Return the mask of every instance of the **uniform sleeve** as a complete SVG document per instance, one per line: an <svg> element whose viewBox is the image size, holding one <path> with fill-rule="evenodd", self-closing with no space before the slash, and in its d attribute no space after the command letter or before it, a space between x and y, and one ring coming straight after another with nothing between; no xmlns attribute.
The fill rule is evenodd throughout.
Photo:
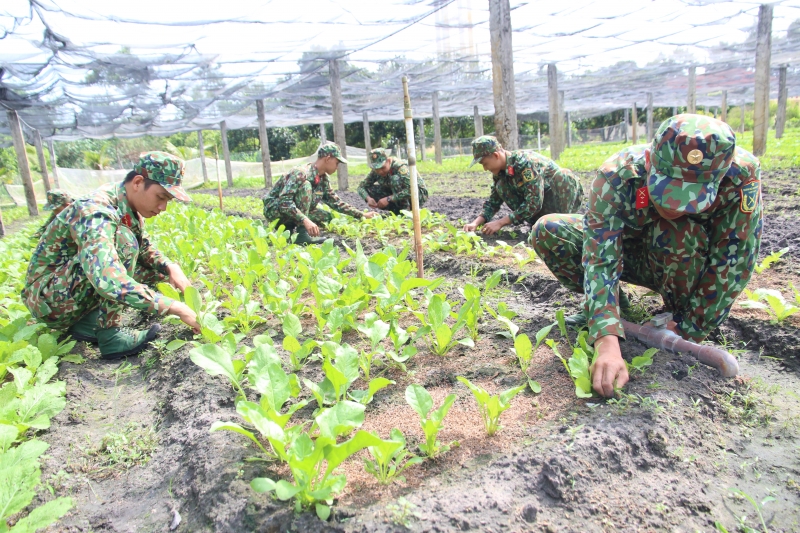
<svg viewBox="0 0 800 533"><path fill-rule="evenodd" d="M372 171L368 173L368 174L364 180L362 180L357 189L357 194L366 202L368 197L367 186L372 183L374 183L374 176Z"/></svg>
<svg viewBox="0 0 800 533"><path fill-rule="evenodd" d="M489 199L483 203L483 211L481 215L485 220L487 222L491 221L496 213L500 210L504 202L497 190L497 181L495 180L492 185Z"/></svg>
<svg viewBox="0 0 800 533"><path fill-rule="evenodd" d="M80 218L70 229L73 237L78 246L78 260L86 276L99 295L131 307L163 315L174 301L154 291L129 276L117 253L115 235L117 229L116 225L106 213L96 212Z"/></svg>
<svg viewBox="0 0 800 533"><path fill-rule="evenodd" d="M311 184L301 172L293 171L287 178L286 183L281 192L277 200L277 211L282 219L291 221L298 225L302 223L307 217L298 207L295 202L295 197L300 193L305 194L310 198L312 194L312 189Z"/></svg>
<svg viewBox="0 0 800 533"><path fill-rule="evenodd" d="M592 184L589 199L589 208L584 218L584 231L582 263L584 268L585 313L588 319L588 342L593 343L602 336L613 335L624 338L624 331L621 323L618 302L619 283L623 268L622 258L623 250L622 234L624 223L620 214L623 201L619 191L611 185L610 181L602 172L598 172L597 177Z"/></svg>
<svg viewBox="0 0 800 533"><path fill-rule="evenodd" d="M674 316L682 337L698 342L703 340L726 319L733 303L746 286L752 274L759 252L762 227L762 210L761 195L759 191L757 204L752 213L743 213L739 208L739 196L728 206L720 216L710 222L709 251L707 266L700 279L696 289L691 295L687 312L682 316ZM756 175L760 182L760 170L756 170Z"/></svg>
<svg viewBox="0 0 800 533"><path fill-rule="evenodd" d="M410 203L411 193L410 187L411 183L410 176L410 170L407 164L404 164L399 166L396 176L392 181L392 201L396 203L401 203L407 201Z"/></svg>
<svg viewBox="0 0 800 533"><path fill-rule="evenodd" d="M344 214L352 216L358 219L364 218L362 212L341 200L332 188L329 178L326 181L326 187L322 199L324 203L333 209Z"/></svg>
<svg viewBox="0 0 800 533"><path fill-rule="evenodd" d="M523 181L522 192L525 201L510 215L511 224L519 224L528 220L533 220L535 215L541 210L543 201L543 180L541 172L535 170L530 162L526 166L516 169Z"/></svg>

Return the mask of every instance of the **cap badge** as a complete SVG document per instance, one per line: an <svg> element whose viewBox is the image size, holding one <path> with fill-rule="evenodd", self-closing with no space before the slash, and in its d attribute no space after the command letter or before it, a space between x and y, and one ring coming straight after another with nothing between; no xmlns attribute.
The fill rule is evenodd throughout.
<svg viewBox="0 0 800 533"><path fill-rule="evenodd" d="M688 153L687 157L687 161L691 164L696 164L700 163L703 159L703 153L697 149L693 149Z"/></svg>

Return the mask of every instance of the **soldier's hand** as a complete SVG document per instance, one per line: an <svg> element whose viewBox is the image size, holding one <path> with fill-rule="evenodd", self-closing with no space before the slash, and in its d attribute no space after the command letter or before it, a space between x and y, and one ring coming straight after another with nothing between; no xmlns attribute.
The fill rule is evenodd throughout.
<svg viewBox="0 0 800 533"><path fill-rule="evenodd" d="M598 355L594 363L590 368L593 389L599 394L606 397L613 397L615 388L621 388L628 382L629 376L626 363L622 357L619 345L619 337L612 335L607 335L595 341L595 349Z"/></svg>
<svg viewBox="0 0 800 533"><path fill-rule="evenodd" d="M372 208L377 208L377 204L373 198L369 196L368 196L366 202L367 200L367 205Z"/></svg>
<svg viewBox="0 0 800 533"><path fill-rule="evenodd" d="M166 313L177 317L188 326L193 329L194 333L199 334L201 331L201 327L198 322L196 313L185 304L179 301L173 301Z"/></svg>
<svg viewBox="0 0 800 533"><path fill-rule="evenodd" d="M310 236L315 237L320 236L320 230L317 224L316 224L308 218L303 220L303 224L307 231Z"/></svg>
<svg viewBox="0 0 800 533"><path fill-rule="evenodd" d="M496 233L504 226L501 220L495 220L484 225L482 229L482 233L486 235L492 235Z"/></svg>
<svg viewBox="0 0 800 533"><path fill-rule="evenodd" d="M367 219L370 219L378 215L377 214L376 212L368 211L363 213L363 217Z"/></svg>
<svg viewBox="0 0 800 533"><path fill-rule="evenodd" d="M388 197L383 198L377 202L377 207L381 209L383 209L387 207L389 203Z"/></svg>
<svg viewBox="0 0 800 533"><path fill-rule="evenodd" d="M174 263L167 266L168 276L168 280L171 285L179 291L182 292L191 285L191 283L186 276L179 265Z"/></svg>
<svg viewBox="0 0 800 533"><path fill-rule="evenodd" d="M465 224L463 227L463 231L468 232L473 232L477 230L478 224L474 222L473 223Z"/></svg>

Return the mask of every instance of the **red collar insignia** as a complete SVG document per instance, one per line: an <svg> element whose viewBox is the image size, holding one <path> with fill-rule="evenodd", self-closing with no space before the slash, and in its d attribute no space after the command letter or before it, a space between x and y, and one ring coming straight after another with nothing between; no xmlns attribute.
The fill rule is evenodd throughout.
<svg viewBox="0 0 800 533"><path fill-rule="evenodd" d="M318 185L320 183L321 177L318 175L316 175L314 181L314 185Z"/></svg>
<svg viewBox="0 0 800 533"><path fill-rule="evenodd" d="M121 220L120 222L127 227L130 228L132 227L132 219L130 215L131 214L126 214Z"/></svg>
<svg viewBox="0 0 800 533"><path fill-rule="evenodd" d="M650 200L648 187L646 185L636 190L636 203L635 208L640 209L647 208Z"/></svg>
<svg viewBox="0 0 800 533"><path fill-rule="evenodd" d="M510 176L514 176L514 167L512 166L508 166L507 169L507 174Z"/></svg>

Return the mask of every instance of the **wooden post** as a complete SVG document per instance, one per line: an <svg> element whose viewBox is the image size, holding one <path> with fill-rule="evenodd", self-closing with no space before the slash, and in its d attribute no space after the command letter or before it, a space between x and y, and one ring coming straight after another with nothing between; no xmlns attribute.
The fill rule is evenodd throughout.
<svg viewBox="0 0 800 533"><path fill-rule="evenodd" d="M325 124L320 124L320 144L324 144L327 140L326 133L326 128Z"/></svg>
<svg viewBox="0 0 800 533"><path fill-rule="evenodd" d="M53 172L54 187L59 189L59 181L57 167L57 159L54 147L54 143L52 140L48 140L48 145L51 163L51 168Z"/></svg>
<svg viewBox="0 0 800 533"><path fill-rule="evenodd" d="M722 93L720 112L720 120L727 123L727 90L723 90Z"/></svg>
<svg viewBox="0 0 800 533"><path fill-rule="evenodd" d="M435 162L440 165L442 164L442 148L441 127L439 114L438 97L438 92L434 91L432 94L432 107L434 131Z"/></svg>
<svg viewBox="0 0 800 533"><path fill-rule="evenodd" d="M688 82L687 104L687 108L686 113L696 113L696 66L689 67Z"/></svg>
<svg viewBox="0 0 800 533"><path fill-rule="evenodd" d="M537 121L537 151L541 153L541 126L540 121Z"/></svg>
<svg viewBox="0 0 800 533"><path fill-rule="evenodd" d="M788 89L786 85L787 69L787 65L782 65L779 70L779 81L778 104L775 128L776 132L775 135L778 139L782 138L784 131L786 119L786 111L788 96Z"/></svg>
<svg viewBox="0 0 800 533"><path fill-rule="evenodd" d="M419 278L424 278L424 262L419 205L417 172L416 169L416 152L414 140L414 132L413 117L408 88L408 80L406 76L402 76L402 80L404 97L404 119L407 139L406 143L407 157L410 176L410 186L413 230L414 234L414 244Z"/></svg>
<svg viewBox="0 0 800 533"><path fill-rule="evenodd" d="M474 119L475 137L479 137L484 135L483 123L482 116L480 115L478 106L476 105L474 108Z"/></svg>
<svg viewBox="0 0 800 533"><path fill-rule="evenodd" d="M673 107L673 111L672 115L674 116L678 114L678 107L676 106Z"/></svg>
<svg viewBox="0 0 800 533"><path fill-rule="evenodd" d="M363 121L363 128L364 136L365 148L367 156L371 150L371 142L370 129L368 115L368 111L363 111L362 119Z"/></svg>
<svg viewBox="0 0 800 533"><path fill-rule="evenodd" d="M638 121L637 108L637 104L634 102L632 109L631 121L632 129L632 144L636 145L638 142Z"/></svg>
<svg viewBox="0 0 800 533"><path fill-rule="evenodd" d="M33 132L33 138L38 160L40 167L45 190L50 192L51 188L46 161L41 137L39 131L34 129Z"/></svg>
<svg viewBox="0 0 800 533"><path fill-rule="evenodd" d="M426 160L426 143L424 125L424 119L420 117L419 122L420 148L421 156L421 160L424 161Z"/></svg>
<svg viewBox="0 0 800 533"><path fill-rule="evenodd" d="M565 125L565 92L560 90L559 92L558 105L558 111L562 134L561 143L561 152L562 154L566 147L566 141L567 133Z"/></svg>
<svg viewBox="0 0 800 533"><path fill-rule="evenodd" d="M651 92L646 93L647 99L646 122L646 131L647 133L646 142L651 142L655 133L654 128L654 118L653 97L653 93Z"/></svg>
<svg viewBox="0 0 800 533"><path fill-rule="evenodd" d="M265 114L264 104L263 100L257 100L256 102L258 121L259 138L262 157L262 164L265 181L265 188L272 188L272 178L271 163L268 138L267 133Z"/></svg>
<svg viewBox="0 0 800 533"><path fill-rule="evenodd" d="M219 156L217 146L214 146L215 152L216 171L218 190L219 202L221 211L223 208L223 199L221 183L220 175L219 170Z"/></svg>
<svg viewBox="0 0 800 533"><path fill-rule="evenodd" d="M6 235L2 214L2 208L0 208L0 238L2 238Z"/></svg>
<svg viewBox="0 0 800 533"><path fill-rule="evenodd" d="M773 6L762 4L759 9L759 14L756 43L755 80L753 143L753 155L760 156L766 152L768 127L769 123L769 99L771 48L771 35L773 12Z"/></svg>
<svg viewBox="0 0 800 533"><path fill-rule="evenodd" d="M17 155L18 167L21 176L27 204L29 215L33 217L39 215L39 209L37 204L30 171L21 124L17 112L9 109L7 112L7 117L12 137L14 147Z"/></svg>
<svg viewBox="0 0 800 533"><path fill-rule="evenodd" d="M210 182L206 165L205 150L203 135L202 130L198 130L197 134L198 138L198 145L199 155L203 177L203 181L207 186Z"/></svg>
<svg viewBox="0 0 800 533"><path fill-rule="evenodd" d="M624 137L624 141L626 144L629 140L628 130L629 124L629 110L626 108L624 111L624 126L623 131Z"/></svg>
<svg viewBox="0 0 800 533"><path fill-rule="evenodd" d="M225 121L220 122L221 135L221 139L226 172L227 182L229 188L233 187L232 165L231 164L230 153L227 135L227 126Z"/></svg>
<svg viewBox="0 0 800 533"><path fill-rule="evenodd" d="M509 0L489 0L491 53L492 59L492 82L495 113L494 118L496 135L502 146L509 150L515 150L519 147L513 60L511 16L510 4Z"/></svg>
<svg viewBox="0 0 800 533"><path fill-rule="evenodd" d="M550 63L547 70L548 74L548 101L549 123L550 149L550 158L556 161L563 150L562 145L563 136L562 123L560 119L559 106L559 96L556 64Z"/></svg>
<svg viewBox="0 0 800 533"><path fill-rule="evenodd" d="M567 140L566 145L568 148L571 147L572 139L572 128L570 112L566 112L567 134Z"/></svg>
<svg viewBox="0 0 800 533"><path fill-rule="evenodd" d="M347 158L346 147L345 126L344 122L342 96L339 66L338 60L329 60L329 69L333 126L334 141L339 147L344 158ZM337 171L338 181L338 190L343 191L348 190L348 169L346 164L339 163Z"/></svg>

